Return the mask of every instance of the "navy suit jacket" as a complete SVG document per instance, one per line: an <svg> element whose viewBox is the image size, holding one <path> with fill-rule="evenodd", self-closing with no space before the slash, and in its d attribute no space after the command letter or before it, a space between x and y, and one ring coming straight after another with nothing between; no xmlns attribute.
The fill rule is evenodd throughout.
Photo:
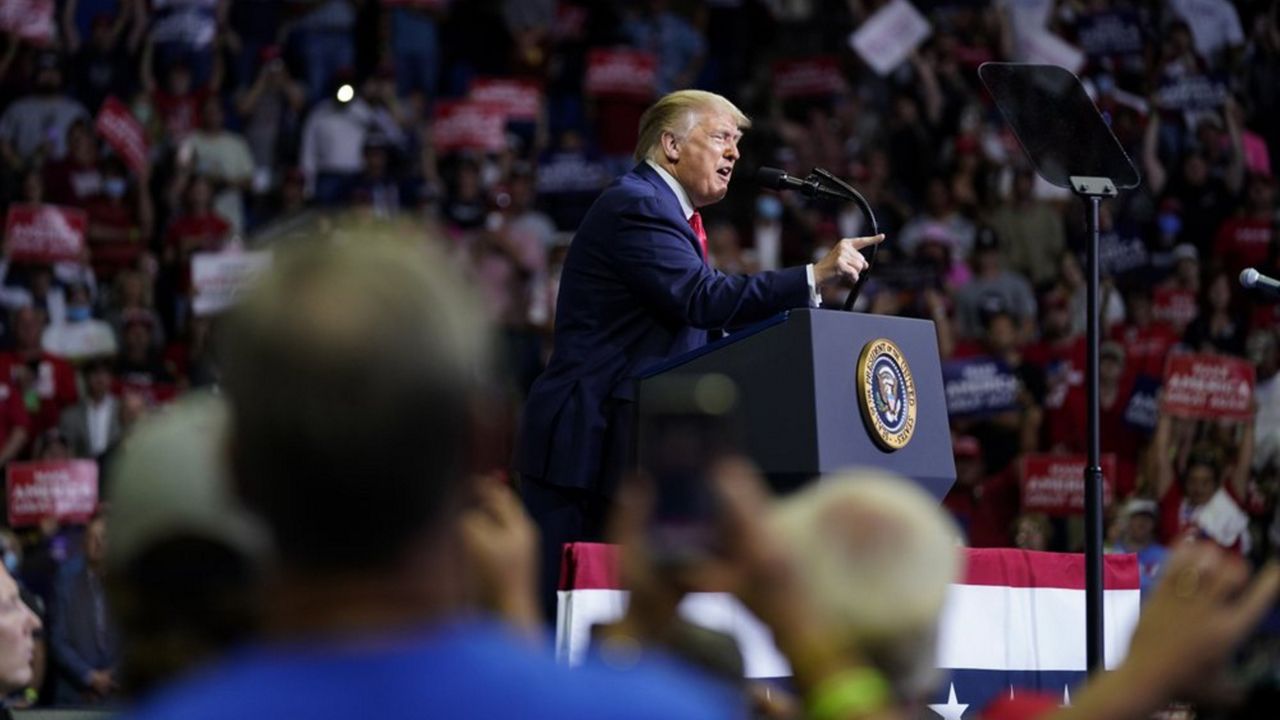
<svg viewBox="0 0 1280 720"><path fill-rule="evenodd" d="M706 344L709 330L741 326L811 302L805 267L735 277L713 270L703 261L698 242L672 189L653 168L644 162L608 186L587 212L569 248L560 280L553 353L547 368L532 387L524 411L515 467L521 474L560 487L578 488L609 495L630 459L636 380L648 367Z"/></svg>

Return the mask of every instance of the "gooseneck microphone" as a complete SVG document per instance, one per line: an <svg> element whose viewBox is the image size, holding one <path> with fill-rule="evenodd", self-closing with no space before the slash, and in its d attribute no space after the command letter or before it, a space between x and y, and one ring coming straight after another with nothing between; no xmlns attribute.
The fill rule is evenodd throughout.
<svg viewBox="0 0 1280 720"><path fill-rule="evenodd" d="M829 172L820 168L815 168L809 175L802 179L790 175L781 169L769 167L759 167L756 173L756 182L766 188L776 190L797 190L810 197L819 197L844 201L851 201L857 204L867 219L872 236L880 234L872 207L857 190ZM844 309L851 310L859 295L863 285L869 275L879 248L879 243L872 246L867 269L861 275L846 299Z"/></svg>
<svg viewBox="0 0 1280 720"><path fill-rule="evenodd" d="M1254 268L1250 267L1243 270L1239 276L1240 284L1245 288L1258 291L1272 299L1280 300L1280 280L1270 277L1259 272Z"/></svg>

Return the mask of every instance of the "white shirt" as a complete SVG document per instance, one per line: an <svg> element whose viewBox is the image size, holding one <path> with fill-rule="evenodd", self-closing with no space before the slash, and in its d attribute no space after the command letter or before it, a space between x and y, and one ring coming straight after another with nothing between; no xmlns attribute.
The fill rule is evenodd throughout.
<svg viewBox="0 0 1280 720"><path fill-rule="evenodd" d="M111 421L116 411L116 399L108 394L102 401L95 404L92 399L86 398L89 450L94 457L100 456L107 449L110 439L110 431Z"/></svg>
<svg viewBox="0 0 1280 720"><path fill-rule="evenodd" d="M686 222L690 219L695 211L687 192L674 176L651 160L646 158L645 162L658 173L658 174L671 189L680 203ZM807 264L806 269L806 277L810 292L810 307L818 307L821 303L821 297L816 283L813 264Z"/></svg>

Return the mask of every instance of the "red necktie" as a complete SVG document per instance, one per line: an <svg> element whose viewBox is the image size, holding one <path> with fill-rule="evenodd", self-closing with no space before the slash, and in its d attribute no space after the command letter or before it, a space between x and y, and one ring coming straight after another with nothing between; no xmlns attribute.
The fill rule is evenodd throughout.
<svg viewBox="0 0 1280 720"><path fill-rule="evenodd" d="M699 211L695 209L689 219L690 226L698 240L703 259L706 260L708 255L708 244L707 237Z"/></svg>

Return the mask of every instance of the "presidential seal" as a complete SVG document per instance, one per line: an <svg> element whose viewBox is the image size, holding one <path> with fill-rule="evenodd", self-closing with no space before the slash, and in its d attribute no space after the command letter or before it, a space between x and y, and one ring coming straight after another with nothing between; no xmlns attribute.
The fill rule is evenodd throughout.
<svg viewBox="0 0 1280 720"><path fill-rule="evenodd" d="M863 349L857 362L857 391L860 410L871 437L883 449L889 451L901 449L911 440L915 429L917 409L917 395L913 377L902 351L893 341L883 338L870 341Z"/></svg>

